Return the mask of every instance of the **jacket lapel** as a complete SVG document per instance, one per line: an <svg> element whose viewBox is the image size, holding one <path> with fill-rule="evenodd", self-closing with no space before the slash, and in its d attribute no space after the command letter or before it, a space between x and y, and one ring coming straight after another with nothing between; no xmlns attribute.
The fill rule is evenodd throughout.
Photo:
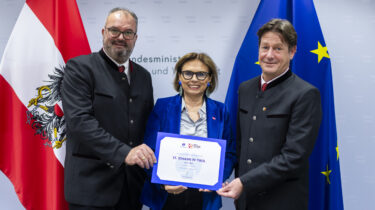
<svg viewBox="0 0 375 210"><path fill-rule="evenodd" d="M166 121L165 130L171 133L174 133L179 134L180 132L181 113L181 109L182 97L178 95L177 95L169 102L167 110L167 114L164 118ZM208 138L222 138L220 128L220 111L215 103L211 99L207 98L206 101L207 124L207 129L208 135L207 133Z"/></svg>
<svg viewBox="0 0 375 210"><path fill-rule="evenodd" d="M166 130L171 133L179 134L180 132L181 111L181 109L182 97L179 95L174 96L168 105L167 113L168 113L166 117L165 115L165 119L167 122L167 126L166 124L167 129Z"/></svg>
<svg viewBox="0 0 375 210"><path fill-rule="evenodd" d="M132 61L130 60L129 59L130 77L130 86L129 86L131 91L130 92L130 96L133 98L137 98L141 93L142 88L138 88L137 86L141 85L144 83L140 80L141 78L136 77L138 76L138 72L136 67Z"/></svg>
<svg viewBox="0 0 375 210"><path fill-rule="evenodd" d="M207 129L208 135L207 133L208 138L221 138L221 136L219 131L220 127L220 123L218 123L220 115L218 108L214 102L211 99L207 98L206 101L207 122Z"/></svg>

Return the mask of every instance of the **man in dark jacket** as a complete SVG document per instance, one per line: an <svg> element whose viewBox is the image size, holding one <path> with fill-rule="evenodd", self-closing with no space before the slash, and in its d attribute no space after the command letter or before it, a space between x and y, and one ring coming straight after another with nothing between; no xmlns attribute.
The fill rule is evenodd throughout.
<svg viewBox="0 0 375 210"><path fill-rule="evenodd" d="M289 210L299 210L308 209L309 175L309 156L313 149L319 130L321 118L321 108L320 95L318 89L295 75L289 67L291 61L296 52L297 36L293 26L287 20L273 19L260 28L257 34L259 38L259 62L262 69L262 74L241 84L239 88L239 98L237 118L237 155L239 162L236 172L236 178L217 192L221 195L236 199L236 209Z"/></svg>
<svg viewBox="0 0 375 210"><path fill-rule="evenodd" d="M139 198L145 177L145 173L142 168L149 168L156 160L153 151L146 145L142 143L147 119L153 107L153 91L150 73L139 65L129 60L137 38L137 16L127 9L115 8L109 14L102 32L103 38L103 49L98 52L73 58L67 62L61 93L67 128L67 138L65 168L65 197L71 209L142 209Z"/></svg>

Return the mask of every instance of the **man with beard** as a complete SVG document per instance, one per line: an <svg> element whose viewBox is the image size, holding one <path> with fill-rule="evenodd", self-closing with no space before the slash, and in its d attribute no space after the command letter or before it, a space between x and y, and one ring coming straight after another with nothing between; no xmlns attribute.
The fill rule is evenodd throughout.
<svg viewBox="0 0 375 210"><path fill-rule="evenodd" d="M121 8L114 8L110 12L106 20L105 26L102 30L103 40L103 49L98 52L73 58L67 62L61 93L67 129L67 137L65 167L65 197L71 209L142 209L139 199L145 176L143 168L150 168L156 161L153 151L142 142L147 119L153 107L153 91L150 73L139 65L129 60L137 39L137 16L131 11Z"/></svg>

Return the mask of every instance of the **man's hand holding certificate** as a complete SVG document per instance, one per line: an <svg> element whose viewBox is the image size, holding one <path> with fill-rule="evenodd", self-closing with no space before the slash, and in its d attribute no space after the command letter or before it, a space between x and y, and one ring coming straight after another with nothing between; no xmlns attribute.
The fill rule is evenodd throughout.
<svg viewBox="0 0 375 210"><path fill-rule="evenodd" d="M226 141L218 139L205 138L192 136L187 136L158 132L155 154L158 160L153 169L151 182L169 185L181 185L187 187L214 190L221 188L222 183L226 145Z"/></svg>

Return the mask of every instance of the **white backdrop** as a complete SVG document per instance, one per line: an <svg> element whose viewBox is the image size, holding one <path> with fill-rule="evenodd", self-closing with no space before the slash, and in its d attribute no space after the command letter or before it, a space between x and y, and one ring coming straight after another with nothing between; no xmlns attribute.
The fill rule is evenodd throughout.
<svg viewBox="0 0 375 210"><path fill-rule="evenodd" d="M92 51L98 51L102 45L101 29L108 11L115 6L127 7L136 12L139 18L138 40L132 58L152 72L155 98L169 96L175 94L172 88L173 67L177 58L191 51L206 52L211 56L220 69L219 86L212 96L215 100L224 101L234 60L260 0L178 0L172 1L160 0L77 0L87 35ZM373 209L375 194L375 170L372 166L375 159L375 154L372 150L375 146L374 122L375 114L373 93L375 81L374 65L375 61L375 44L373 37L375 33L375 2L371 0L314 0L321 26L330 55L332 65L337 126L340 155L344 202L345 209L353 209L366 210ZM25 0L0 0L0 56L2 56L5 45ZM14 190L6 177L0 172L0 209L23 209L18 201ZM225 200L223 209L234 209L231 200Z"/></svg>

